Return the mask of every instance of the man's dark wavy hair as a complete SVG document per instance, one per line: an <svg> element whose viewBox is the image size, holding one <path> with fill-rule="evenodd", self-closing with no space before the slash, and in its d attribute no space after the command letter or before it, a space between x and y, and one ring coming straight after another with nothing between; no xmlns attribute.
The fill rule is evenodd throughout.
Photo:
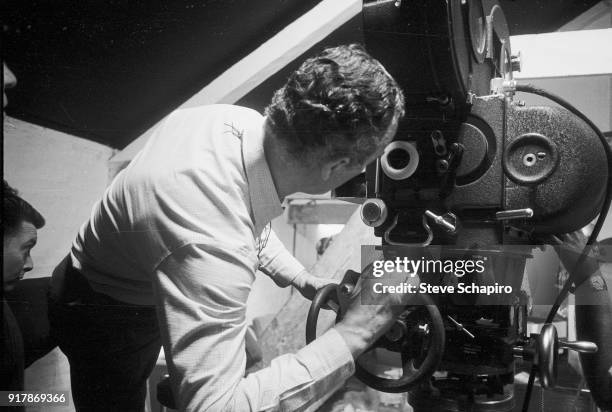
<svg viewBox="0 0 612 412"><path fill-rule="evenodd" d="M14 234L20 226L22 222L26 221L32 224L38 229L44 226L45 220L39 212L25 200L18 196L18 192L14 189L3 179L2 200L3 200L1 226L5 236Z"/></svg>
<svg viewBox="0 0 612 412"><path fill-rule="evenodd" d="M290 153L298 158L308 155L318 148L327 148L327 159L336 159L342 156L348 156L352 163L362 163L375 152L385 132L395 118L400 119L404 113L404 98L400 87L377 60L372 57L358 43L326 49L318 55L305 61L289 78L285 86L275 92L271 103L265 111L269 124L277 137L286 142Z"/></svg>

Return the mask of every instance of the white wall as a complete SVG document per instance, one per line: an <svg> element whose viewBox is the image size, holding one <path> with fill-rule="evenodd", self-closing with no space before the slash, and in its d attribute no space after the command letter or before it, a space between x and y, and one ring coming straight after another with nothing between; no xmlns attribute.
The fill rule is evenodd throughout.
<svg viewBox="0 0 612 412"><path fill-rule="evenodd" d="M535 79L525 78L520 80L521 83L529 83L558 95L569 102L589 117L602 132L612 131L612 75L607 75L539 78ZM560 32L582 30L598 30L612 28L612 2L607 0L601 2L559 30ZM518 92L517 97L530 105L557 105L541 97ZM609 213L599 236L599 240L612 237L612 213ZM587 50L591 50L594 55L602 51L593 48L593 44L584 44L583 47ZM518 51L513 46L513 51Z"/></svg>
<svg viewBox="0 0 612 412"><path fill-rule="evenodd" d="M38 126L6 116L4 123L4 139L3 143L4 155L4 179L13 187L45 217L47 223L38 233L38 245L31 251L35 269L26 277L48 276L59 261L68 253L70 245L83 222L88 218L93 205L101 196L108 182L107 172L107 164L114 151L109 147L63 133Z"/></svg>

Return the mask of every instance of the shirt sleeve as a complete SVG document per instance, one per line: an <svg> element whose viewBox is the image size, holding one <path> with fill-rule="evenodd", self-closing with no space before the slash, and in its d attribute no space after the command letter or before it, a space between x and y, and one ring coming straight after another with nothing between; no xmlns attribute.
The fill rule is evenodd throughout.
<svg viewBox="0 0 612 412"><path fill-rule="evenodd" d="M265 246L262 249L259 257L260 265L259 269L274 280L277 285L281 287L285 287L291 284L298 274L306 270L304 267L285 247L272 229L266 242L264 239Z"/></svg>
<svg viewBox="0 0 612 412"><path fill-rule="evenodd" d="M161 332L172 380L176 390L179 409L187 411L301 411L312 410L324 395L335 390L355 372L353 358L344 340L335 329L331 329L315 341L294 354L283 355L273 360L270 366L244 377L246 361L245 345L246 321L246 302L254 277L256 260L237 251L233 253L216 245L187 245L170 255L155 271L155 289L161 323Z"/></svg>

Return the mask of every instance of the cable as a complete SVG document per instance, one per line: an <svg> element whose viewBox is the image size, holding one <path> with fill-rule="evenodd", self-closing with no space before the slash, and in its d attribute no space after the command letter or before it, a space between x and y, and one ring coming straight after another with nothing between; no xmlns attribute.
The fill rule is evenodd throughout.
<svg viewBox="0 0 612 412"><path fill-rule="evenodd" d="M533 388L537 369L535 365L532 365L530 372L525 394L523 407L522 411L525 412L527 411L532 393Z"/></svg>
<svg viewBox="0 0 612 412"><path fill-rule="evenodd" d="M608 184L604 201L596 223L578 260L574 268L568 273L570 274L547 316L545 323L551 323L562 303L566 298L574 282L576 275L576 268L580 267L588 254L589 246L593 244L596 240L602 227L609 210L612 200L611 196L612 192L612 152L610 147L602 133L590 119L567 101L556 95L528 84L517 84L516 91L531 93L545 97L560 105L578 117L594 130L602 143L608 163ZM527 412L535 378L536 369L532 367L530 373L525 395L522 411ZM580 285L579 281L576 286Z"/></svg>

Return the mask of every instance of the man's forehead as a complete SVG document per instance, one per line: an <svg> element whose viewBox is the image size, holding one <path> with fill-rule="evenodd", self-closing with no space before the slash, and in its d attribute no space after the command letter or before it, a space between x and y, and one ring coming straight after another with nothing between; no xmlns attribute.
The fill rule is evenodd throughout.
<svg viewBox="0 0 612 412"><path fill-rule="evenodd" d="M14 234L18 237L20 241L24 243L30 241L37 241L37 230L33 223L26 221L22 221L16 233Z"/></svg>

